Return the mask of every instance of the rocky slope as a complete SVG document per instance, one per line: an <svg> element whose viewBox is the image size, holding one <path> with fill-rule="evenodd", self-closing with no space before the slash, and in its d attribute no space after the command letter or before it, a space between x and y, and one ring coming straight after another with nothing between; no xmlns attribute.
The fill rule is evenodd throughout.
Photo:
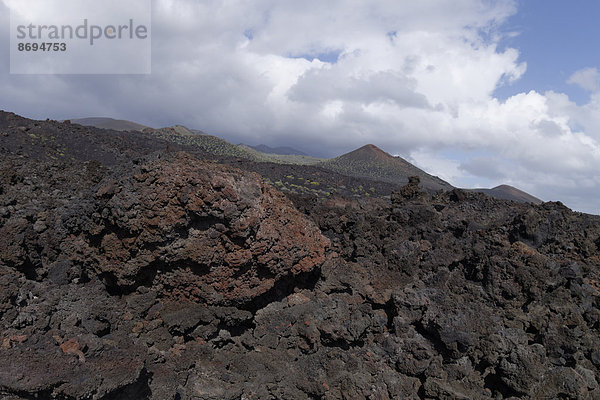
<svg viewBox="0 0 600 400"><path fill-rule="evenodd" d="M388 198L284 195L267 185L258 174L203 160L203 155L180 152L154 139L106 131L100 133L53 122L35 122L0 113L0 195L0 379L0 399L507 399L600 398L600 218L572 212L559 203L518 204L458 190L432 195L421 192L415 179ZM65 143L64 157L48 157L53 146L27 133ZM73 146L89 142L98 143L99 151Z"/></svg>

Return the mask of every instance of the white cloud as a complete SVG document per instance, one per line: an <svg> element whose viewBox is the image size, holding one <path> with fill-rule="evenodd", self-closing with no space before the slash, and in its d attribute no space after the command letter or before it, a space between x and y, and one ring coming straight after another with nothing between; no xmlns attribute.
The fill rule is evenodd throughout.
<svg viewBox="0 0 600 400"><path fill-rule="evenodd" d="M386 0L367 2L360 0L303 1L257 0L155 0L153 4L153 75L146 77L24 77L0 75L2 108L41 118L104 115L135 120L149 125L184 124L246 143L288 144L323 155L335 155L372 142L391 153L403 155L457 185L510 183L545 199L561 199L577 209L600 213L597 204L600 186L600 93L593 92L589 103L580 107L563 94L528 92L500 101L493 97L494 90L503 83L519 79L526 70L526 57L514 49L499 50L503 22L517 10L515 0L425 0L409 2ZM588 69L577 72L569 80L589 90L598 90L597 70ZM323 62L317 58L325 54L340 55L335 63ZM0 33L5 37L7 22L0 7ZM485 165L482 154L494 161L495 169ZM0 40L0 51L8 45Z"/></svg>
<svg viewBox="0 0 600 400"><path fill-rule="evenodd" d="M464 171L461 170L461 165L460 161L452 158L443 157L439 154L422 149L417 150L412 152L411 153L407 160L425 171L438 171L437 176L442 179L453 183L459 187L467 187L466 183L467 181ZM468 178L472 178L470 174Z"/></svg>
<svg viewBox="0 0 600 400"><path fill-rule="evenodd" d="M596 68L585 68L580 70L579 70L572 74L566 83L578 85L585 90L592 92L599 90L600 78L600 74Z"/></svg>

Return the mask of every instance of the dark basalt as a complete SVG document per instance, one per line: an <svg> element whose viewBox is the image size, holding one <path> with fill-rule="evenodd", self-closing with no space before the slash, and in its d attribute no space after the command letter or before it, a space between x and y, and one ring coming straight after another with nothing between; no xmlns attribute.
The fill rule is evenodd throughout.
<svg viewBox="0 0 600 400"><path fill-rule="evenodd" d="M0 399L509 399L600 399L600 218L573 212L559 203L519 204L457 190L433 196L419 191L415 181L386 198L313 197L289 194L288 198L263 183L259 175L205 160L201 153L181 153L139 133L93 131L54 122L31 121L0 112L0 256ZM36 136L83 144L93 139L101 148L65 149L65 157L54 159L45 153L55 148L47 142L37 149L23 136L33 129ZM120 140L111 146L110 135L124 135L132 160L123 154Z"/></svg>

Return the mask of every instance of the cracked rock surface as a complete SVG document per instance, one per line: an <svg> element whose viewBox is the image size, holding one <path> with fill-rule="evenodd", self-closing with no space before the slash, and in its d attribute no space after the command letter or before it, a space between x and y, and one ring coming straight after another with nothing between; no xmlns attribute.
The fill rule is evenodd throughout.
<svg viewBox="0 0 600 400"><path fill-rule="evenodd" d="M1 146L0 178L0 398L5 399L483 399L600 399L600 218L573 212L559 203L518 204L456 190L431 196L406 186L387 199L317 198L282 194L264 183L259 175L207 161L200 154L154 152L161 144L124 135L133 144L125 146L52 122L34 122L0 112ZM95 140L98 149L71 151L73 159L50 160L16 139L30 132L60 138L62 128L75 141Z"/></svg>

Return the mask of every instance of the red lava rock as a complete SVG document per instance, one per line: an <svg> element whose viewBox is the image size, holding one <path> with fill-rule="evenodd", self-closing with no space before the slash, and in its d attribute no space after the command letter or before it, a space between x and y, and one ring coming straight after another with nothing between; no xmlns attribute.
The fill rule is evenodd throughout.
<svg viewBox="0 0 600 400"><path fill-rule="evenodd" d="M200 161L184 152L169 158L151 160L117 182L110 179L99 185L96 195L102 197L91 232L101 232L100 246L96 245L92 235L84 236L86 253L77 248L72 250L98 260L97 273L109 277L107 283L121 289L134 288L147 278L164 284L163 296L171 298L186 298L213 304L234 304L247 302L269 291L282 278L310 272L325 261L325 252L329 242L314 224L295 209L289 200L280 193L263 183L258 175Z"/></svg>
<svg viewBox="0 0 600 400"><path fill-rule="evenodd" d="M28 335L15 335L8 337L3 340L0 349L4 350L8 350L12 347L13 343L20 344L24 343L28 339Z"/></svg>
<svg viewBox="0 0 600 400"><path fill-rule="evenodd" d="M77 356L80 362L85 362L85 357L83 353L80 349L80 346L76 338L73 338L60 344L60 347L64 354L72 354Z"/></svg>

